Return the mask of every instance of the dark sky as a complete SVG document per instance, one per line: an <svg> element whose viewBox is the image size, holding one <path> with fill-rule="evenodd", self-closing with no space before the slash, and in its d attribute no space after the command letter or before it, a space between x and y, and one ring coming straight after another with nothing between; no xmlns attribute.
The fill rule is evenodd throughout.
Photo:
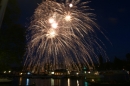
<svg viewBox="0 0 130 86"><path fill-rule="evenodd" d="M110 41L111 42L107 41L101 34L99 37L105 44L106 45L106 49L105 49L109 58L112 60L113 60L115 56L116 56L121 59L125 59L126 57L125 58L126 53L130 53L130 4L130 0L88 0L91 1L88 5L91 8L95 10L92 12L96 14L96 22L100 27L100 28L105 34ZM18 0L20 5L21 11L22 12L21 17L19 21L20 23L26 27L28 26L30 18L33 14L35 10L38 5L39 2L39 4L43 1L41 0Z"/></svg>

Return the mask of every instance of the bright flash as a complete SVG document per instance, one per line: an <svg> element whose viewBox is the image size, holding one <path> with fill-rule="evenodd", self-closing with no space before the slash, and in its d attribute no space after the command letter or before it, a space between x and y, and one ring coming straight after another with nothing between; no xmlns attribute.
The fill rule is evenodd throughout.
<svg viewBox="0 0 130 86"><path fill-rule="evenodd" d="M55 35L55 31L51 31L53 32L50 32L50 36L54 37Z"/></svg>
<svg viewBox="0 0 130 86"><path fill-rule="evenodd" d="M47 36L50 38L52 38L56 36L56 34L55 30L51 29L50 31L49 29Z"/></svg>
<svg viewBox="0 0 130 86"><path fill-rule="evenodd" d="M70 21L71 20L71 16L69 15L68 14L65 18L66 21Z"/></svg>
<svg viewBox="0 0 130 86"><path fill-rule="evenodd" d="M50 23L52 28L56 29L58 24L57 24L53 18L51 18L49 19L49 23Z"/></svg>
<svg viewBox="0 0 130 86"><path fill-rule="evenodd" d="M70 9L72 6L73 8L73 4L69 4Z"/></svg>
<svg viewBox="0 0 130 86"><path fill-rule="evenodd" d="M56 29L58 25L57 23L53 23L51 24L52 28Z"/></svg>
<svg viewBox="0 0 130 86"><path fill-rule="evenodd" d="M53 18L50 18L49 21L49 23L54 23L55 22Z"/></svg>

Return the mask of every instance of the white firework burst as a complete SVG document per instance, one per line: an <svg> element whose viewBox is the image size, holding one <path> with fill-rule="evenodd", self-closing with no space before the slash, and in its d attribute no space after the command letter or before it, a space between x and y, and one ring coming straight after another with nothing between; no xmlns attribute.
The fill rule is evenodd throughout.
<svg viewBox="0 0 130 86"><path fill-rule="evenodd" d="M89 68L91 66L89 65L94 66L93 60L97 60L98 61L97 57L95 53L95 48L100 52L105 52L102 47L101 47L97 41L98 38L96 37L94 28L92 27L97 27L98 30L100 30L97 26L97 25L94 21L94 15L93 13L89 13L90 8L86 4L89 2L82 2L79 0L64 0L60 2L51 0L46 0L41 3L36 9L34 13L33 19L31 22L30 26L27 31L27 48L26 55L25 68L30 70L34 72L39 72L39 71L48 69L49 70L54 70L59 68L63 68L71 70L80 70L85 66Z"/></svg>

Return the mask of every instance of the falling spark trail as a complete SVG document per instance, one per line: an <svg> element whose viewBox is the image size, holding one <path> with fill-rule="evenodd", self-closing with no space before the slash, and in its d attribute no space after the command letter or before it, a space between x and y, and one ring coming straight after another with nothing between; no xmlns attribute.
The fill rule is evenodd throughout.
<svg viewBox="0 0 130 86"><path fill-rule="evenodd" d="M95 29L93 28L97 28L100 31L97 24L94 22L94 18L92 17L96 16L92 13L89 13L90 8L87 6L88 2L82 2L79 0L63 0L60 2L55 1L57 0L43 0L43 1L36 9L34 13L33 19L30 24L30 26L27 31L27 48L25 56L26 56L25 64L24 65L25 69L29 70L33 72L37 73L41 71L41 69L48 70L63 69L74 70L78 70L76 71L82 70L83 67L87 67L94 66L93 60L99 61L96 54L95 51L95 47L96 45L96 50L100 52L98 53L105 52L101 46L96 40L100 40L96 37ZM106 55L106 53L103 54Z"/></svg>

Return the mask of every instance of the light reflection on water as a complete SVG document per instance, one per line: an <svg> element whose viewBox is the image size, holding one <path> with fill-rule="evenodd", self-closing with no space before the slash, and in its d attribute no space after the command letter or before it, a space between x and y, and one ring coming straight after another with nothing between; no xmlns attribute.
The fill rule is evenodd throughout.
<svg viewBox="0 0 130 86"><path fill-rule="evenodd" d="M29 79L27 77L26 81L26 85L29 85Z"/></svg>
<svg viewBox="0 0 130 86"><path fill-rule="evenodd" d="M79 81L77 79L77 86L79 86Z"/></svg>
<svg viewBox="0 0 130 86"><path fill-rule="evenodd" d="M22 77L20 77L19 80L19 85L23 84L22 83Z"/></svg>
<svg viewBox="0 0 130 86"><path fill-rule="evenodd" d="M73 79L69 78L55 79L51 78L47 79L39 79L41 78L37 79L29 78L24 78L20 77L19 80L19 85L31 85L35 83L36 86L88 86L88 84L85 80L81 79Z"/></svg>
<svg viewBox="0 0 130 86"><path fill-rule="evenodd" d="M85 81L85 86L88 86L88 82Z"/></svg>
<svg viewBox="0 0 130 86"><path fill-rule="evenodd" d="M54 86L54 79L51 78L51 86Z"/></svg>
<svg viewBox="0 0 130 86"><path fill-rule="evenodd" d="M70 78L68 78L68 86L70 86Z"/></svg>

